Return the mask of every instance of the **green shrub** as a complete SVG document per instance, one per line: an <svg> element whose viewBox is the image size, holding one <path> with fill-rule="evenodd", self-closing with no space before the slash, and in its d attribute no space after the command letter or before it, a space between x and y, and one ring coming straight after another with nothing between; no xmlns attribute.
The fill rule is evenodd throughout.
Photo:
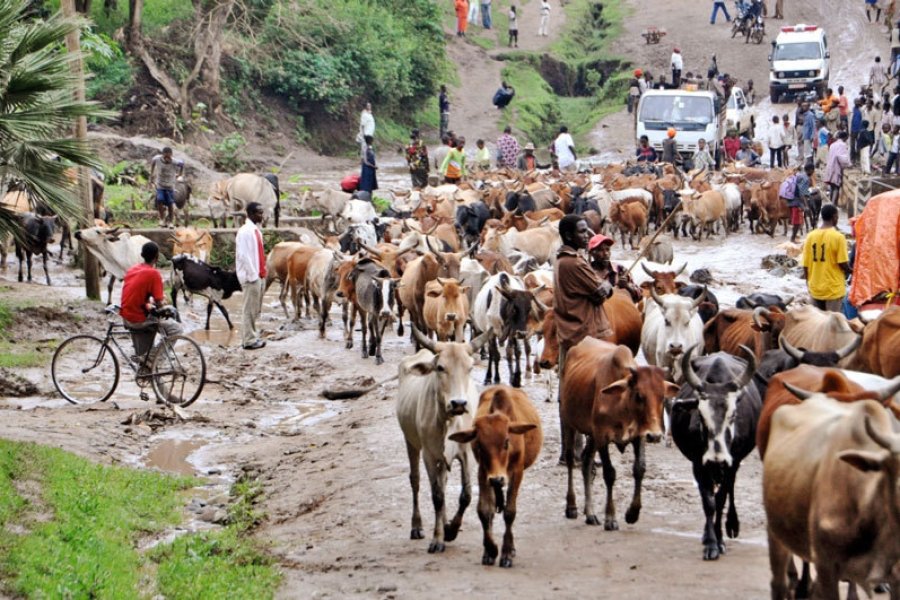
<svg viewBox="0 0 900 600"><path fill-rule="evenodd" d="M243 149L247 143L244 137L238 132L233 132L211 147L215 168L229 172L239 172L245 163L241 157Z"/></svg>

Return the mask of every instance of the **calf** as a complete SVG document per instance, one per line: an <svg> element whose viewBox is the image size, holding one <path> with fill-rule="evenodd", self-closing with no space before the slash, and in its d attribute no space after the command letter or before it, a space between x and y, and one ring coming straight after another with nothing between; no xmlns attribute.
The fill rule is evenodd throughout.
<svg viewBox="0 0 900 600"><path fill-rule="evenodd" d="M784 235L787 235L788 223L790 216L790 210L785 200L780 198L778 191L780 185L776 182L764 182L751 185L751 206L757 209L759 217L759 226L772 238L776 227L779 222L783 224L784 230Z"/></svg>
<svg viewBox="0 0 900 600"><path fill-rule="evenodd" d="M587 525L600 525L594 512L591 492L594 473L593 456L599 450L607 492L604 529L618 530L613 493L616 474L609 455L609 444L613 442L621 451L630 443L634 451L634 493L625 521L630 524L637 522L641 508L641 485L645 470L645 441L659 442L663 434L663 403L666 396L674 395L678 390L677 386L665 381L665 372L659 367L642 367L637 365L630 349L587 337L567 353L565 371L561 376L560 413L563 449L568 472L568 489L566 499L566 518L574 519L577 515L573 473L575 433L585 434L585 450L581 458L585 492L584 509Z"/></svg>
<svg viewBox="0 0 900 600"><path fill-rule="evenodd" d="M621 234L623 247L624 246L626 233L628 236L628 242L633 250L635 247L634 241L647 233L648 209L643 200L637 199L632 199L619 202L613 203L610 209L610 221L617 226Z"/></svg>
<svg viewBox="0 0 900 600"><path fill-rule="evenodd" d="M683 356L681 363L685 381L672 408L672 435L677 447L692 464L705 516L705 525L702 539L704 547L703 560L715 560L726 551L721 526L725 503L729 503L726 521L726 533L734 539L739 533L740 525L734 501L734 484L740 463L755 447L756 427L762 404L757 388L751 382L757 363L752 351L746 347L747 363L728 354L718 353L697 359L697 372L691 358L694 349L693 345Z"/></svg>
<svg viewBox="0 0 900 600"><path fill-rule="evenodd" d="M229 329L233 329L228 313L222 302L231 297L234 292L241 290L241 285L234 271L227 271L210 265L188 254L175 255L172 260L173 270L179 276L173 277L173 283L171 293L172 303L177 309L177 293L182 287L193 293L206 297L208 301L205 329L209 331L212 306L216 305L226 320Z"/></svg>
<svg viewBox="0 0 900 600"><path fill-rule="evenodd" d="M426 284L424 305L423 309L425 322L429 333L433 332L439 341L463 341L463 330L469 314L468 286L461 286L459 281L455 279L446 279L439 278Z"/></svg>
<svg viewBox="0 0 900 600"><path fill-rule="evenodd" d="M512 559L516 553L512 529L517 510L517 497L525 470L535 462L542 446L543 438L540 417L523 391L504 386L496 386L485 389L481 394L473 428L450 434L449 439L462 444L470 443L479 467L478 473L479 489L478 513L484 534L482 565L493 565L498 554L498 548L492 537L492 523L495 513L502 513L506 527L499 566L506 568L512 567ZM504 487L506 487L506 496L504 501Z"/></svg>
<svg viewBox="0 0 900 600"><path fill-rule="evenodd" d="M384 266L368 258L358 260L350 276L355 285L356 304L360 315L362 340L361 347L362 358L367 358L371 355L375 357L376 366L382 364L383 360L381 347L384 330L393 317L394 293L396 282ZM367 345L367 327L369 336Z"/></svg>
<svg viewBox="0 0 900 600"><path fill-rule="evenodd" d="M468 344L447 342L433 342L412 325L413 335L423 350L400 361L396 411L396 415L405 439L410 468L409 480L412 489L413 509L410 538L415 540L424 538L418 500L420 473L419 461L423 454L435 512L435 523L433 536L428 548L429 553L445 551L445 541L453 541L458 534L464 513L471 499L471 488L468 462L469 446L449 439L453 433L471 428L473 406L479 396L470 375L474 362L472 355L479 351L488 334L483 334ZM460 462L461 488L458 510L450 523L446 523L445 508L445 493L449 469L454 459Z"/></svg>
<svg viewBox="0 0 900 600"><path fill-rule="evenodd" d="M18 281L23 282L23 265L27 260L27 281L32 282L32 258L34 254L41 254L47 285L51 285L47 264L49 251L47 247L53 236L57 217L40 217L27 212L18 216L18 223L21 229L21 238L15 239L15 249L16 257L19 263L18 276Z"/></svg>
<svg viewBox="0 0 900 600"><path fill-rule="evenodd" d="M267 255L267 272L265 284L265 291L267 291L273 282L278 281L281 285L279 300L284 311L286 318L290 318L287 308L286 301L288 290L289 259L294 252L300 250L310 254L316 250L314 247L300 242L278 242ZM296 315L300 315L299 308L295 306Z"/></svg>
<svg viewBox="0 0 900 600"><path fill-rule="evenodd" d="M310 296L313 304L318 314L319 326L319 337L325 339L325 328L332 301L338 286L338 269L341 263L340 255L335 251L328 249L322 249L314 253L309 259L306 274L305 288Z"/></svg>

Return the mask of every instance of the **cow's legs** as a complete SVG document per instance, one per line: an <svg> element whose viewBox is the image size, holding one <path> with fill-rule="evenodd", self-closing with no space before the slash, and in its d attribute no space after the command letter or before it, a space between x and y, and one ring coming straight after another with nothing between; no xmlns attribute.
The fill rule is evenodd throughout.
<svg viewBox="0 0 900 600"><path fill-rule="evenodd" d="M564 459L567 469L567 489L565 514L566 518L571 519L577 518L577 502L574 487L574 449L576 432L574 428L565 426L561 422L561 441Z"/></svg>
<svg viewBox="0 0 900 600"><path fill-rule="evenodd" d="M734 499L734 487L736 479L737 470L739 469L739 463L737 463L732 467L726 471L724 487L728 496L728 510L726 520L726 532L729 538L736 538L739 536L740 526Z"/></svg>
<svg viewBox="0 0 900 600"><path fill-rule="evenodd" d="M445 526L444 537L445 541L452 541L456 538L461 527L463 517L466 510L471 501L471 482L467 456L464 452L457 457L460 464L461 478L461 489L458 509L451 522Z"/></svg>
<svg viewBox="0 0 900 600"><path fill-rule="evenodd" d="M380 365L384 362L382 354L382 344L384 333L388 325L388 319L378 319L380 326L377 333L378 335L377 339L376 352L376 364Z"/></svg>
<svg viewBox="0 0 900 600"><path fill-rule="evenodd" d="M410 539L423 539L422 522L419 506L418 497L420 478L420 451L407 441L406 445L410 467L409 479L412 490L413 500L413 513L412 517Z"/></svg>
<svg viewBox="0 0 900 600"><path fill-rule="evenodd" d="M345 349L352 349L353 345L353 331L355 324L355 314L356 312L355 305L348 301L344 303L342 310L342 318L344 327L345 345Z"/></svg>
<svg viewBox="0 0 900 600"><path fill-rule="evenodd" d="M770 568L772 574L772 578L770 582L771 596L772 600L788 600L793 597L790 592L788 572L788 567L793 566L792 555L770 532L768 536L768 541Z"/></svg>
<svg viewBox="0 0 900 600"><path fill-rule="evenodd" d="M443 457L431 457L426 453L425 461L426 469L430 481L432 500L435 512L435 523L432 540L428 549L429 553L441 552L445 551L444 536L446 507L445 506L445 493L447 478L447 473Z"/></svg>
<svg viewBox="0 0 900 600"><path fill-rule="evenodd" d="M720 554L725 554L726 552L722 530L722 519L725 512L725 506L728 496L727 483L728 475L726 472L725 480L714 493L715 507L715 513L714 524L715 536L718 546Z"/></svg>
<svg viewBox="0 0 900 600"><path fill-rule="evenodd" d="M289 321L290 317L286 304L286 300L288 289L286 282L282 281L281 284L281 289L279 295L279 301L283 309L285 316Z"/></svg>
<svg viewBox="0 0 900 600"><path fill-rule="evenodd" d="M592 496L592 488L595 469L594 471L593 462L597 449L592 435L584 435L584 441L585 445L581 458L582 463L581 466L584 488L584 506L585 522L589 525L599 525L599 520L594 512ZM606 465L604 462L604 480L607 475ZM601 460L603 455L603 450L601 450Z"/></svg>
<svg viewBox="0 0 900 600"><path fill-rule="evenodd" d="M110 274L108 284L108 294L107 305L111 304L111 298L112 292L116 279L114 275Z"/></svg>
<svg viewBox="0 0 900 600"><path fill-rule="evenodd" d="M325 332L328 316L331 306L331 301L327 299L320 299L319 324L319 337L323 340L326 336Z"/></svg>
<svg viewBox="0 0 900 600"><path fill-rule="evenodd" d="M528 338L523 339L523 343L525 358L525 363L526 373L532 373L536 375L538 374L537 363L532 363L530 358L531 354L531 347L530 342Z"/></svg>
<svg viewBox="0 0 900 600"><path fill-rule="evenodd" d="M403 319L404 308L402 304L398 299L397 305L398 319L397 336L403 336L404 332Z"/></svg>
<svg viewBox="0 0 900 600"><path fill-rule="evenodd" d="M210 328L211 312L212 312L213 304L212 300L208 300L207 308L206 309L207 317L205 326L205 330L209 330Z"/></svg>
<svg viewBox="0 0 900 600"><path fill-rule="evenodd" d="M633 524L638 521L642 505L641 497L642 483L646 468L645 461L645 445L643 439L639 438L632 441L632 446L634 453L633 475L634 481L634 491L632 501L626 513L626 523Z"/></svg>
<svg viewBox="0 0 900 600"><path fill-rule="evenodd" d="M364 310L360 310L359 315L361 327L361 355L363 359L368 358L367 334L368 318L368 313Z"/></svg>
<svg viewBox="0 0 900 600"><path fill-rule="evenodd" d="M603 477L606 488L606 501L604 525L604 529L608 531L614 531L618 529L613 491L616 478L616 472L609 456L609 444L600 444L599 451L602 464ZM586 464L588 470L593 471L593 454L589 456L583 456L582 461L583 461L582 468L584 472ZM595 522L590 524L599 524L599 521L594 517ZM588 496L586 496L586 505L588 501ZM592 439L591 435L588 439ZM585 493L589 493L587 489Z"/></svg>
<svg viewBox="0 0 900 600"><path fill-rule="evenodd" d="M716 499L713 490L713 484L711 480L704 470L702 465L696 462L693 464L693 473L698 485L698 488L705 517L705 522L702 540L704 547L704 552L703 556L704 560L715 560L719 558L720 551L714 525L714 519L716 511Z"/></svg>
<svg viewBox="0 0 900 600"><path fill-rule="evenodd" d="M519 344L519 340L515 337L511 335L507 343L507 360L510 377L510 384L517 388L521 387L521 348ZM515 364L513 367L513 356L515 360Z"/></svg>
<svg viewBox="0 0 900 600"><path fill-rule="evenodd" d="M227 310L223 304L219 302L216 302L216 305L219 309L221 313L224 317L228 325L230 331L234 329L234 327L229 316ZM208 314L207 323L207 329L209 329L209 316Z"/></svg>
<svg viewBox="0 0 900 600"><path fill-rule="evenodd" d="M493 541L492 530L493 521L495 510L495 501L493 489L488 483L486 473L480 466L479 469L479 499L477 512L483 529L483 546L484 550L482 560L482 565L494 565L497 556L499 552L497 544Z"/></svg>
<svg viewBox="0 0 900 600"><path fill-rule="evenodd" d="M521 481L522 473L518 474L510 474L508 486L507 501L504 513L505 530L502 549L501 558L499 566L503 568L510 568L513 566L512 561L516 554L514 541L513 526L516 515L516 504L518 491Z"/></svg>
<svg viewBox="0 0 900 600"><path fill-rule="evenodd" d="M815 598L822 600L840 600L839 587L839 578L837 574L837 565L829 563L816 563L817 575L814 586L815 590Z"/></svg>

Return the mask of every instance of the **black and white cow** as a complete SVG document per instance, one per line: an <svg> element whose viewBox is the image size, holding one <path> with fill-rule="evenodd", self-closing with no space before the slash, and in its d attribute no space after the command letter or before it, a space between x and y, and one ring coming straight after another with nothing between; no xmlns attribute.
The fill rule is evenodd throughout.
<svg viewBox="0 0 900 600"><path fill-rule="evenodd" d="M208 299L206 324L205 329L209 330L212 307L216 305L226 319L229 329L233 329L228 313L221 301L231 297L233 293L242 289L235 272L212 266L188 254L182 254L172 257L173 271L173 278L171 294L172 304L177 308L177 293L184 289L192 293L203 296Z"/></svg>
<svg viewBox="0 0 900 600"><path fill-rule="evenodd" d="M756 370L756 359L749 347L741 346L749 361L721 352L691 360L695 346L686 352L682 360L682 367L685 380L672 407L671 425L673 439L681 452L692 463L694 477L697 483L705 516L705 524L702 539L704 547L703 560L715 560L726 551L722 531L722 519L726 500L729 506L725 524L728 537L736 538L739 534L740 525L734 501L734 487L737 472L741 462L755 447L756 429L762 406L762 401L757 387L750 382Z"/></svg>
<svg viewBox="0 0 900 600"><path fill-rule="evenodd" d="M362 337L362 358L374 355L376 364L384 363L381 348L384 331L393 318L396 282L384 266L367 257L358 261L351 274L351 278L355 283L356 300L360 313ZM367 344L367 328L369 336Z"/></svg>

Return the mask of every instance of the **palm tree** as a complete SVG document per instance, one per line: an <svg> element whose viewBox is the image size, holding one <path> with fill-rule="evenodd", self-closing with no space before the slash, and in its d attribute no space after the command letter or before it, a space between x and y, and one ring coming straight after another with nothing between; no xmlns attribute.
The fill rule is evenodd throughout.
<svg viewBox="0 0 900 600"><path fill-rule="evenodd" d="M13 181L23 182L36 200L63 218L83 221L84 217L76 198L70 168L75 165L98 167L99 159L87 144L74 138L72 134L77 117L108 117L110 113L100 108L96 103L76 101L74 93L77 82L71 63L79 57L67 52L64 45L66 35L79 29L84 22L79 19L69 19L57 14L46 20L32 20L27 17L28 0L0 0L0 195L6 191L6 186ZM0 205L0 234L18 232L16 217Z"/></svg>

